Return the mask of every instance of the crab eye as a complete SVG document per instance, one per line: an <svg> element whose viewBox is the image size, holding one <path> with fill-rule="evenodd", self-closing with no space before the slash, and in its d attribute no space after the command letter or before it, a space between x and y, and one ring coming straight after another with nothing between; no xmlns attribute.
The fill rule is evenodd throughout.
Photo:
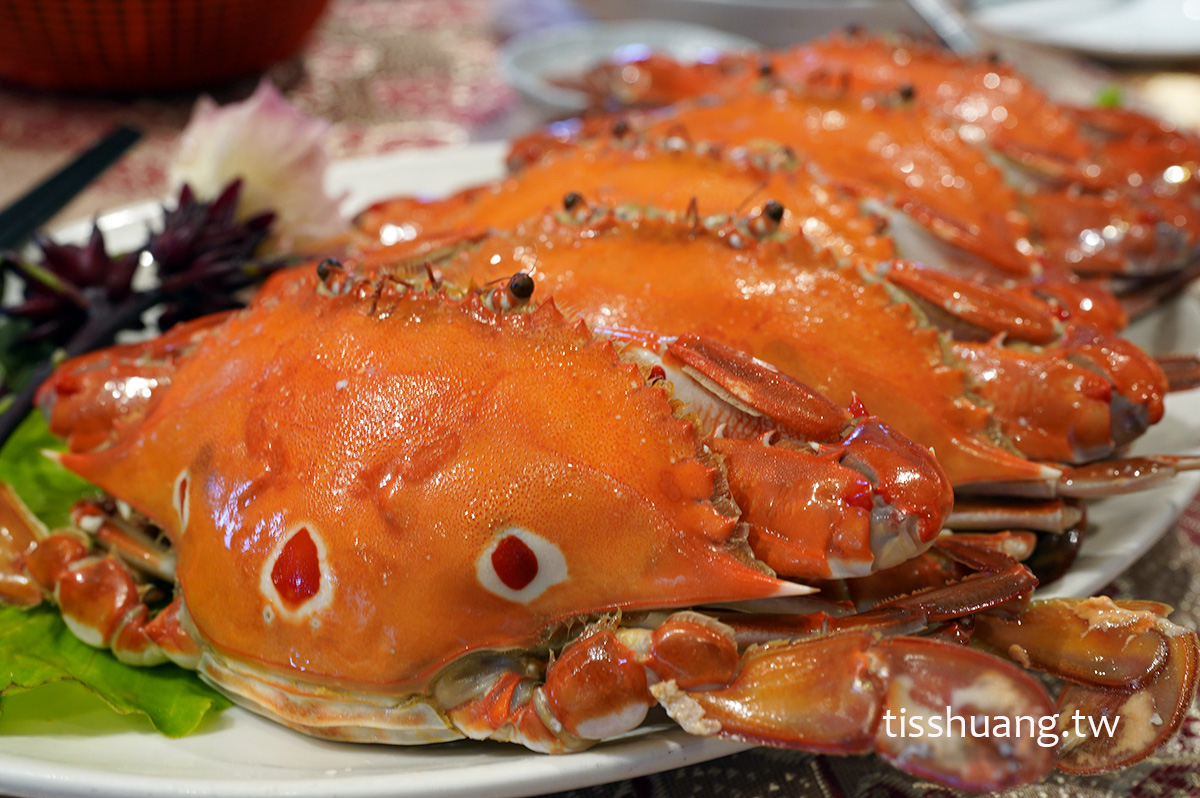
<svg viewBox="0 0 1200 798"><path fill-rule="evenodd" d="M519 300L528 300L532 295L534 291L535 285L533 278L527 273L523 272L518 272L510 278L508 288L512 295Z"/></svg>
<svg viewBox="0 0 1200 798"><path fill-rule="evenodd" d="M771 221L777 224L782 221L785 211L784 206L776 200L772 199L766 202L763 207L763 214Z"/></svg>
<svg viewBox="0 0 1200 798"><path fill-rule="evenodd" d="M520 527L511 527L502 531L477 560L477 578L485 589L508 600L524 604L535 599L553 585L568 579L566 561L558 547L544 538Z"/></svg>

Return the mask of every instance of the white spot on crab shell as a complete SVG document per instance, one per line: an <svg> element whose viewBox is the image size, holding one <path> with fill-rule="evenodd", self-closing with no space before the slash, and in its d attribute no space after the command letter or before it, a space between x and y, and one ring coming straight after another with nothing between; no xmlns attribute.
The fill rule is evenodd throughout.
<svg viewBox="0 0 1200 798"><path fill-rule="evenodd" d="M566 560L560 549L552 542L524 528L514 526L501 530L479 556L476 565L477 580L485 589L502 598L525 605L537 598L553 585L566 581L569 577ZM524 545L536 560L536 571L528 583L519 589L511 588L497 572L493 556L497 550L509 538L514 538Z"/></svg>
<svg viewBox="0 0 1200 798"><path fill-rule="evenodd" d="M277 617L293 623L307 622L315 629L319 624L318 614L329 607L333 600L334 582L328 560L327 548L316 526L307 522L301 522L293 525L276 541L266 559L260 574L259 590L264 603L263 618L266 623L271 623ZM320 577L318 591L295 607L290 607L280 594L272 578L273 571L284 549L292 539L303 531L307 532L316 550Z"/></svg>
<svg viewBox="0 0 1200 798"><path fill-rule="evenodd" d="M186 531L188 525L190 504L190 474L188 469L183 469L176 478L173 485L172 500L179 522L180 533Z"/></svg>

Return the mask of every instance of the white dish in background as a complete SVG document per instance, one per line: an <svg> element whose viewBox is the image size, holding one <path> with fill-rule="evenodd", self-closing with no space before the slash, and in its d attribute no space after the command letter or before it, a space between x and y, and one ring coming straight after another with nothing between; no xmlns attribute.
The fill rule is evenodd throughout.
<svg viewBox="0 0 1200 798"><path fill-rule="evenodd" d="M501 69L512 85L529 99L550 112L562 114L583 110L587 105L586 95L582 92L556 85L553 81L580 76L606 60L621 62L636 60L651 52L667 54L686 62L714 61L720 54L759 48L756 41L702 26L649 20L633 20L619 23L581 23L540 30L516 37L502 46Z"/></svg>
<svg viewBox="0 0 1200 798"><path fill-rule="evenodd" d="M330 743L302 736L236 708L225 711L204 732L173 741L149 730L146 724L114 717L105 710L84 711L64 721L24 721L0 736L0 795L44 798L265 798L269 796L368 798L463 798L535 795L622 780L724 756L748 747L742 744L691 737L668 723L659 723L577 755L553 756L536 755L516 746L466 742L411 748ZM1165 532L1200 485L1200 475L1193 472L1156 491L1097 502L1090 515L1093 529L1072 572L1042 595L1088 595L1097 592L1134 561ZM500 175L507 144L492 143L342 162L333 166L329 180L335 192L348 191L347 208L354 211L385 197L404 194L442 194ZM1138 341L1157 350L1200 351L1200 298L1193 292L1138 323L1135 330ZM1139 442L1134 452L1200 453L1200 389L1170 396L1166 419ZM158 214L157 203L144 203L99 218L112 248L137 246ZM60 236L85 237L89 223L62 230Z"/></svg>
<svg viewBox="0 0 1200 798"><path fill-rule="evenodd" d="M1200 0L984 0L977 3L970 20L986 30L1016 38L1115 60L1174 60L1200 57Z"/></svg>
<svg viewBox="0 0 1200 798"><path fill-rule="evenodd" d="M923 32L929 29L904 0L574 0L576 5L596 19L614 20L638 17L700 24L748 37L770 47L786 47L854 25L870 30Z"/></svg>

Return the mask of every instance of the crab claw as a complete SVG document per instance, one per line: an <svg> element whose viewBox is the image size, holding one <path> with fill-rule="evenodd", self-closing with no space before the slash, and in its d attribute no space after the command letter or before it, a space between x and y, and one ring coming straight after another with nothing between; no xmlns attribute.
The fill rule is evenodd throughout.
<svg viewBox="0 0 1200 798"><path fill-rule="evenodd" d="M949 481L929 451L899 435L877 417L855 417L769 365L722 344L696 336L682 336L669 344L663 361L677 386L689 377L709 391L708 406L718 402L725 407L713 413L726 434L710 439L710 446L725 458L731 489L750 527L750 544L756 555L782 575L800 578L839 578L859 576L907 561L927 548L938 535L954 501ZM746 416L770 419L768 432L753 439L733 436L748 429ZM693 407L706 399L693 399Z"/></svg>
<svg viewBox="0 0 1200 798"><path fill-rule="evenodd" d="M953 350L968 371L976 376L975 389L994 406L1004 411L996 414L1004 434L1022 453L1031 458L1056 462L1086 462L1110 455L1118 447L1146 429L1145 417L1114 393L1111 382L1100 374L1057 354L985 344L954 343Z"/></svg>
<svg viewBox="0 0 1200 798"><path fill-rule="evenodd" d="M54 372L43 384L37 393L37 404L46 415L52 432L66 439L72 452L91 451L112 444L126 431L134 429L160 399L176 370L178 361L224 321L229 314L215 314L177 325L161 336L142 342L115 346L76 358Z"/></svg>
<svg viewBox="0 0 1200 798"><path fill-rule="evenodd" d="M1181 726L1195 692L1200 665L1200 648L1196 633L1165 620L1171 608L1147 602L1115 602L1103 596L1079 600L1064 599L1036 602L1014 618L983 614L976 617L976 639L1026 665L1069 680L1058 700L1059 729L1064 735L1059 768L1078 773L1096 773L1120 768L1144 758Z"/></svg>
<svg viewBox="0 0 1200 798"><path fill-rule="evenodd" d="M1053 715L1053 707L1043 689L1026 673L984 653L933 640L902 637L878 641L870 634L847 634L821 639L767 646L747 651L736 680L716 690L681 691L673 680L650 688L665 709L690 732L823 752L858 753L876 750L882 758L905 771L965 790L998 790L1042 777L1054 763L1054 747L1038 745L1036 734L975 736L973 732L986 722L998 729L1000 718L1012 724L1024 718L1030 727Z"/></svg>
<svg viewBox="0 0 1200 798"><path fill-rule="evenodd" d="M1076 320L1062 324L1054 307L1036 296L900 262L881 272L881 278L913 299L930 321L953 336L952 350L974 382L974 388L994 409L1002 431L1026 457L1033 459L1079 464L1107 457L1161 419L1168 383L1161 367L1137 347L1093 325ZM1088 302L1108 325L1120 322L1094 302ZM1022 342L1019 347L1002 346L1000 341Z"/></svg>

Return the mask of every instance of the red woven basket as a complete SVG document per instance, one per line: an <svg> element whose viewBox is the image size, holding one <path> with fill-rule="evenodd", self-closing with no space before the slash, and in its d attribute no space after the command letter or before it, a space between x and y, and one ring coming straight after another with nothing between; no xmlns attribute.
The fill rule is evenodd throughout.
<svg viewBox="0 0 1200 798"><path fill-rule="evenodd" d="M128 92L147 90L192 88L253 74L296 53L329 0L0 0L0 80L37 88Z"/></svg>

